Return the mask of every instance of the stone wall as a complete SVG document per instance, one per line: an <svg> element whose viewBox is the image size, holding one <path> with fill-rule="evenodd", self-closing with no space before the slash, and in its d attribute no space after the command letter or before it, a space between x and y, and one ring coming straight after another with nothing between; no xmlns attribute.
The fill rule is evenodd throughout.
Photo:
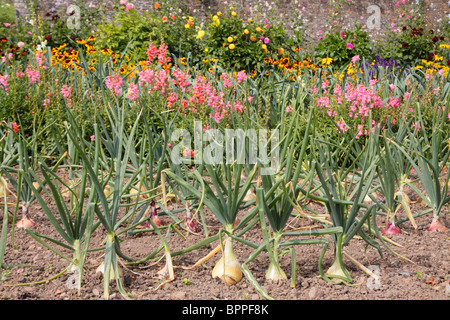
<svg viewBox="0 0 450 320"><path fill-rule="evenodd" d="M370 1L364 0L334 0L336 1L343 1L344 5L339 9L338 20L338 26L344 28L350 28L357 22L366 28L372 37L377 37L390 26L397 21L397 15L395 14L396 0L374 0ZM280 12L286 15L292 13L292 6L305 6L305 12L303 16L308 35L312 38L317 38L321 32L325 32L331 27L327 20L336 10L331 4L333 0L317 0L313 1L297 0L280 0L276 2ZM223 10L232 3L248 14L248 9L256 0L240 0L234 1L212 0L186 0L182 2L191 10L193 15L201 18L206 16L219 10ZM437 28L440 20L450 16L450 0L425 0L425 17L430 27ZM137 10L152 10L157 0L131 0ZM14 3L18 16L25 16L29 13L28 6L29 0L15 0ZM36 1L38 5L37 10L44 11L49 10L58 0L43 0L45 1ZM92 3L96 5L97 1L85 0L86 5ZM111 7L113 1L105 0L106 6ZM408 0L407 4L412 2L418 2L418 0ZM261 1L270 5L272 1ZM70 1L59 0L62 3L72 2ZM377 21L377 14L379 18Z"/></svg>

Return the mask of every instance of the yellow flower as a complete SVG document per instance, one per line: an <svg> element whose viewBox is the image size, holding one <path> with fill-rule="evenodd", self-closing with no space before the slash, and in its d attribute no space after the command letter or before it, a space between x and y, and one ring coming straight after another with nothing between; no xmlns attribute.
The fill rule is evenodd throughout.
<svg viewBox="0 0 450 320"><path fill-rule="evenodd" d="M217 16L221 16L222 14L219 10L217 13Z"/></svg>
<svg viewBox="0 0 450 320"><path fill-rule="evenodd" d="M245 29L244 32L244 34L249 34L249 30L247 29Z"/></svg>
<svg viewBox="0 0 450 320"><path fill-rule="evenodd" d="M231 50L235 49L235 45L231 43L229 46L230 51Z"/></svg>
<svg viewBox="0 0 450 320"><path fill-rule="evenodd" d="M229 43L233 42L233 36L232 38L231 36L227 38L227 40Z"/></svg>
<svg viewBox="0 0 450 320"><path fill-rule="evenodd" d="M189 24L185 24L185 26L183 26L187 29L190 28Z"/></svg>
<svg viewBox="0 0 450 320"><path fill-rule="evenodd" d="M267 48L266 44L264 44L260 47L264 50L267 50Z"/></svg>
<svg viewBox="0 0 450 320"><path fill-rule="evenodd" d="M236 16L237 15L236 12L233 11L231 14L232 16Z"/></svg>
<svg viewBox="0 0 450 320"><path fill-rule="evenodd" d="M450 49L450 44L442 44L441 43L440 48L445 49Z"/></svg>
<svg viewBox="0 0 450 320"><path fill-rule="evenodd" d="M322 65L330 65L332 63L333 59L331 58L323 58L322 61Z"/></svg>
<svg viewBox="0 0 450 320"><path fill-rule="evenodd" d="M252 18L249 18L248 21L250 24L252 22Z"/></svg>
<svg viewBox="0 0 450 320"><path fill-rule="evenodd" d="M196 37L197 39L201 39L205 34L205 31L201 30L200 29Z"/></svg>
<svg viewBox="0 0 450 320"><path fill-rule="evenodd" d="M206 48L204 50L205 53L209 52L209 50L210 49Z"/></svg>
<svg viewBox="0 0 450 320"><path fill-rule="evenodd" d="M434 58L435 61L443 61L443 56L441 56L435 55Z"/></svg>
<svg viewBox="0 0 450 320"><path fill-rule="evenodd" d="M219 19L217 15L214 15L212 19L213 21L217 21Z"/></svg>

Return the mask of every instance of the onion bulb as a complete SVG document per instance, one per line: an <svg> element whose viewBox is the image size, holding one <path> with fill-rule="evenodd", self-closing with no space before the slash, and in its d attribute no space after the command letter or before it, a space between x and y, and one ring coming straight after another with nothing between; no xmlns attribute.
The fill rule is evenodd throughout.
<svg viewBox="0 0 450 320"><path fill-rule="evenodd" d="M67 184L69 188L65 188L61 190L61 192L62 196L66 198L70 198L73 193L71 192L75 192L76 197L79 197L80 195L81 188L77 179L73 179L75 180L69 180ZM72 189L75 187L75 190Z"/></svg>
<svg viewBox="0 0 450 320"><path fill-rule="evenodd" d="M217 277L223 280L226 284L230 284L235 285L240 282L243 276L239 263L234 253L232 242L232 239L228 238L225 242L224 246L224 250L223 254L221 258L216 264L212 272L212 277L215 278Z"/></svg>
<svg viewBox="0 0 450 320"><path fill-rule="evenodd" d="M16 228L21 229L29 229L35 226L36 224L35 222L27 217L22 217L22 219L17 222L16 227Z"/></svg>
<svg viewBox="0 0 450 320"><path fill-rule="evenodd" d="M345 267L341 266L338 259L336 259L332 266L326 271L327 275L331 278L333 278L333 276L337 276L340 278L347 279L348 277L348 275L346 273Z"/></svg>
<svg viewBox="0 0 450 320"><path fill-rule="evenodd" d="M150 205L150 217L155 224L155 225L159 227L164 225L164 223L157 214L156 205L155 201L152 200L151 204ZM148 220L145 225L146 228L150 228L151 226L150 222Z"/></svg>
<svg viewBox="0 0 450 320"><path fill-rule="evenodd" d="M265 276L267 280L271 280L276 281L284 280L288 279L285 273L281 268L279 264L279 247L282 234L281 232L274 232L274 240L273 244L272 255L270 255L270 263L267 271Z"/></svg>
<svg viewBox="0 0 450 320"><path fill-rule="evenodd" d="M345 266L342 258L343 252L343 234L340 234L337 238L337 242L335 243L334 254L334 262L331 267L327 270L326 274L327 274L329 278L335 278L340 280L339 283L343 281L352 282L352 279Z"/></svg>
<svg viewBox="0 0 450 320"><path fill-rule="evenodd" d="M110 195L111 193L111 187L109 184L105 186L104 189L104 194L107 199Z"/></svg>
<svg viewBox="0 0 450 320"><path fill-rule="evenodd" d="M249 189L246 194L243 200L245 202L251 201L251 200L255 199L256 195Z"/></svg>
<svg viewBox="0 0 450 320"><path fill-rule="evenodd" d="M37 182L33 182L32 184L35 189L38 190L40 186L41 185ZM34 195L33 190L31 193L32 197ZM43 189L38 193L42 194L43 190Z"/></svg>
<svg viewBox="0 0 450 320"><path fill-rule="evenodd" d="M393 223L389 222L386 228L384 228L381 232L381 233L386 234L391 234L389 235L397 234L401 234L402 232L400 228Z"/></svg>
<svg viewBox="0 0 450 320"><path fill-rule="evenodd" d="M197 226L192 216L186 216L184 225L186 226L184 227L194 233L196 233L200 232L200 230Z"/></svg>
<svg viewBox="0 0 450 320"><path fill-rule="evenodd" d="M16 224L16 228L21 229L29 229L35 226L36 224L35 222L28 217L28 209L27 205L23 205L22 208L22 218Z"/></svg>
<svg viewBox="0 0 450 320"><path fill-rule="evenodd" d="M96 272L97 273L102 273L104 276L104 262L103 262L97 267ZM110 281L113 281L115 278L115 274L114 269L112 264L111 263L110 276ZM119 276L122 277L122 271L119 265Z"/></svg>
<svg viewBox="0 0 450 320"><path fill-rule="evenodd" d="M280 267L278 263L271 262L269 265L268 269L265 276L267 280L271 280L275 281L286 280L287 278L286 274L285 273Z"/></svg>
<svg viewBox="0 0 450 320"><path fill-rule="evenodd" d="M186 229L190 230L191 232L196 233L200 232L200 230L197 226L193 218L192 214L190 210L190 206L191 205L187 204L186 211L186 216L184 225Z"/></svg>
<svg viewBox="0 0 450 320"><path fill-rule="evenodd" d="M139 188L139 183L130 189L129 193L131 201L135 202L137 200L137 196ZM141 191L140 200L147 198L148 198L148 196L144 194L141 194L146 192L148 192L147 191L144 185L141 185L140 189Z"/></svg>
<svg viewBox="0 0 450 320"><path fill-rule="evenodd" d="M441 222L439 218L434 218L432 222L427 230L427 231L434 232L438 232L436 231L442 232L447 230L447 228L442 221Z"/></svg>

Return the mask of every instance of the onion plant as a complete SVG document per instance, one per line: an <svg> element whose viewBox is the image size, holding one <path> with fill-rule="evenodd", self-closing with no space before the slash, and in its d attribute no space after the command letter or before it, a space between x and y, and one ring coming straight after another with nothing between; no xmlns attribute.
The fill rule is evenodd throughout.
<svg viewBox="0 0 450 320"><path fill-rule="evenodd" d="M257 257L263 250L268 252L270 263L265 275L267 280L279 281L287 279L286 273L279 266L279 257L283 254L290 252L291 262L291 286L295 287L296 259L293 245L303 245L320 244L324 245L319 260L319 270L322 275L322 260L328 246L329 240L324 238L306 239L297 238L303 236L315 236L336 234L342 232L342 227L330 227L318 230L310 230L286 232L287 220L293 216L293 209L302 210L297 200L300 192L307 182L312 180L306 179L300 183L300 177L304 172L304 159L310 140L310 129L313 112L311 109L305 132L299 146L298 159L294 161L297 148L296 133L291 134L296 126L291 126L284 142L284 146L279 169L283 168L283 172L272 175L262 175L262 187L256 188L257 204L264 243L257 248L243 264L244 274L259 293L267 299L273 299L262 288L251 273L247 265ZM270 235L267 229L266 219L267 217L272 234ZM292 240L281 240L286 237L294 237L298 239ZM288 248L280 252L282 246Z"/></svg>
<svg viewBox="0 0 450 320"><path fill-rule="evenodd" d="M262 184L262 188L257 188L257 204L260 215L266 216L273 233L270 238L274 240L271 246L268 234L263 233L266 246L270 259L269 267L266 273L266 279L278 281L278 280L287 279L285 272L279 267L279 247L283 231L290 217L295 206L295 202L300 191L298 184L304 161L304 156L309 145L310 137L309 133L313 111L311 110L309 116L308 123L304 135L299 144L300 148L298 158L294 161L295 153L298 148L296 126L298 118L298 112L296 112L291 120L293 125L282 131L283 138L281 143L282 149L277 172L271 175L261 175ZM259 168L263 167L260 161ZM261 225L266 222L261 221Z"/></svg>
<svg viewBox="0 0 450 320"><path fill-rule="evenodd" d="M434 114L431 128L431 133L428 133L423 121L421 111L420 104L417 103L418 120L421 125L419 130L410 128L408 133L411 143L409 149L399 143L395 143L396 147L407 157L414 169L416 174L424 189L425 193L421 192L412 182L407 183L433 211L433 219L427 231L443 231L447 230L446 226L440 221L440 217L443 207L450 202L450 196L448 196L448 184L450 173L448 166L450 155L450 147L448 138L449 126L445 116L449 111L449 105L447 104L442 112L439 111ZM440 178L444 173L444 181L442 184ZM447 168L447 173L445 174L445 168Z"/></svg>
<svg viewBox="0 0 450 320"><path fill-rule="evenodd" d="M165 172L174 182L183 187L190 192L191 196L200 200L202 204L209 208L223 226L219 233L221 245L223 244L223 254L220 260L216 264L212 272L213 279L218 277L228 284L236 284L241 280L243 275L240 266L240 264L235 255L233 247L233 236L236 225L236 217L243 204L243 200L252 183L252 180L256 173L257 167L256 165L248 176L247 180L241 184L241 177L243 170L243 165L235 163L231 164L220 164L216 165L204 164L209 179L203 176L196 170L188 174L194 179L198 181L200 189L196 188L187 182L183 176L180 176L170 170L165 170ZM222 233L226 233L226 239L222 242ZM209 185L211 184L215 190Z"/></svg>
<svg viewBox="0 0 450 320"><path fill-rule="evenodd" d="M27 183L33 191L44 212L57 233L61 236L62 240L58 240L30 229L25 229L34 239L49 249L70 262L69 266L62 272L67 271L76 274L78 293L80 295L82 275L84 264L88 250L91 234L100 225L99 221L94 222L95 213L96 191L95 186L88 189L88 174L86 169L83 169L80 181L80 187L78 191L68 185L49 168L44 162L39 165L40 172L43 176L43 181L40 180L35 172L30 173L36 179L32 180L27 174L24 177ZM49 195L56 206L57 210L57 215L50 209L39 189L43 190ZM68 257L60 251L51 247L47 242L54 244L64 249L69 249L72 253L72 258ZM61 187L62 184L74 197L71 201L66 202ZM33 181L38 181L36 188ZM88 198L87 203L85 198L87 195Z"/></svg>
<svg viewBox="0 0 450 320"><path fill-rule="evenodd" d="M101 132L97 123L93 122L95 137L94 145L84 137L82 129L78 125L71 110L67 108L66 112L69 123L67 130L68 135L73 142L79 153L83 166L87 170L90 186L96 190L97 200L93 210L107 233L105 240L105 255L103 264L104 284L104 297L109 298L109 284L113 274L120 293L127 298L128 294L123 290L118 260L119 256L126 259L133 260L120 252L120 240L117 234L120 226L136 213L136 206L127 206L123 217L118 217L122 199L132 183L139 174L143 168L138 168L127 182L124 177L131 158L132 145L142 111L136 118L130 132L125 129L127 106L117 101L113 103L106 109L109 122L111 126L111 131L107 133L106 127L102 126L103 132ZM108 182L112 184L112 194L108 197L105 193L105 187ZM105 163L102 154L105 149L109 153ZM97 119L102 125L101 116L97 114ZM104 169L107 173L106 179L103 177Z"/></svg>
<svg viewBox="0 0 450 320"><path fill-rule="evenodd" d="M362 151L352 160L342 145L338 149L339 153L331 153L328 141L315 138L314 143L318 151L314 164L317 174L322 186L323 197L309 196L321 200L325 205L334 227L342 227L342 232L332 235L334 246L334 261L324 277L325 280L340 283L351 283L352 279L343 261L344 247L357 233L371 245L377 246L367 235L362 228L364 224L375 211L377 205L373 204L369 207L362 202L372 187L375 174L377 162L373 135L371 135ZM345 147L350 148L352 143L356 143L353 137ZM339 154L343 154L343 159L339 159ZM358 168L361 172L357 173Z"/></svg>
<svg viewBox="0 0 450 320"><path fill-rule="evenodd" d="M11 192L8 186L8 182L3 177L5 169L6 170L13 167L18 155L16 146L13 142L13 131L7 124L5 129L0 132L1 137L0 140L0 197L1 197L0 201L3 205L3 216L2 227L0 237L0 269L4 266L3 262L6 246L8 229L9 213L9 209L8 196ZM19 205L18 201L15 205L15 210L13 215L15 218ZM6 124L4 121L2 124Z"/></svg>
<svg viewBox="0 0 450 320"><path fill-rule="evenodd" d="M410 142L407 135L407 128L409 123L401 121L399 127L395 133L394 133L390 124L383 132L376 144L379 162L377 168L377 178L384 201L379 201L375 198L371 197L387 215L387 225L381 232L385 234L396 234L401 233L401 229L398 227L397 216L399 209L403 208L407 217L415 228L418 228L414 218L411 212L410 205L411 201L406 192L405 188L410 181L409 176L412 166L410 162L400 150L393 145L392 141L405 145Z"/></svg>

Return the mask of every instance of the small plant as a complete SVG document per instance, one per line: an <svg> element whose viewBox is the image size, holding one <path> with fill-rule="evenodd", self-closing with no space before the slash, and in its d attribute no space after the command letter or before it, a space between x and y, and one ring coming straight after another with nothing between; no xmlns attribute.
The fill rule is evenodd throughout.
<svg viewBox="0 0 450 320"><path fill-rule="evenodd" d="M418 280L422 280L423 278L423 273L419 271L417 271L416 274L416 276Z"/></svg>
<svg viewBox="0 0 450 320"><path fill-rule="evenodd" d="M9 273L10 275L12 271L10 270L4 270L1 275L0 278L1 281L6 281L9 275Z"/></svg>

